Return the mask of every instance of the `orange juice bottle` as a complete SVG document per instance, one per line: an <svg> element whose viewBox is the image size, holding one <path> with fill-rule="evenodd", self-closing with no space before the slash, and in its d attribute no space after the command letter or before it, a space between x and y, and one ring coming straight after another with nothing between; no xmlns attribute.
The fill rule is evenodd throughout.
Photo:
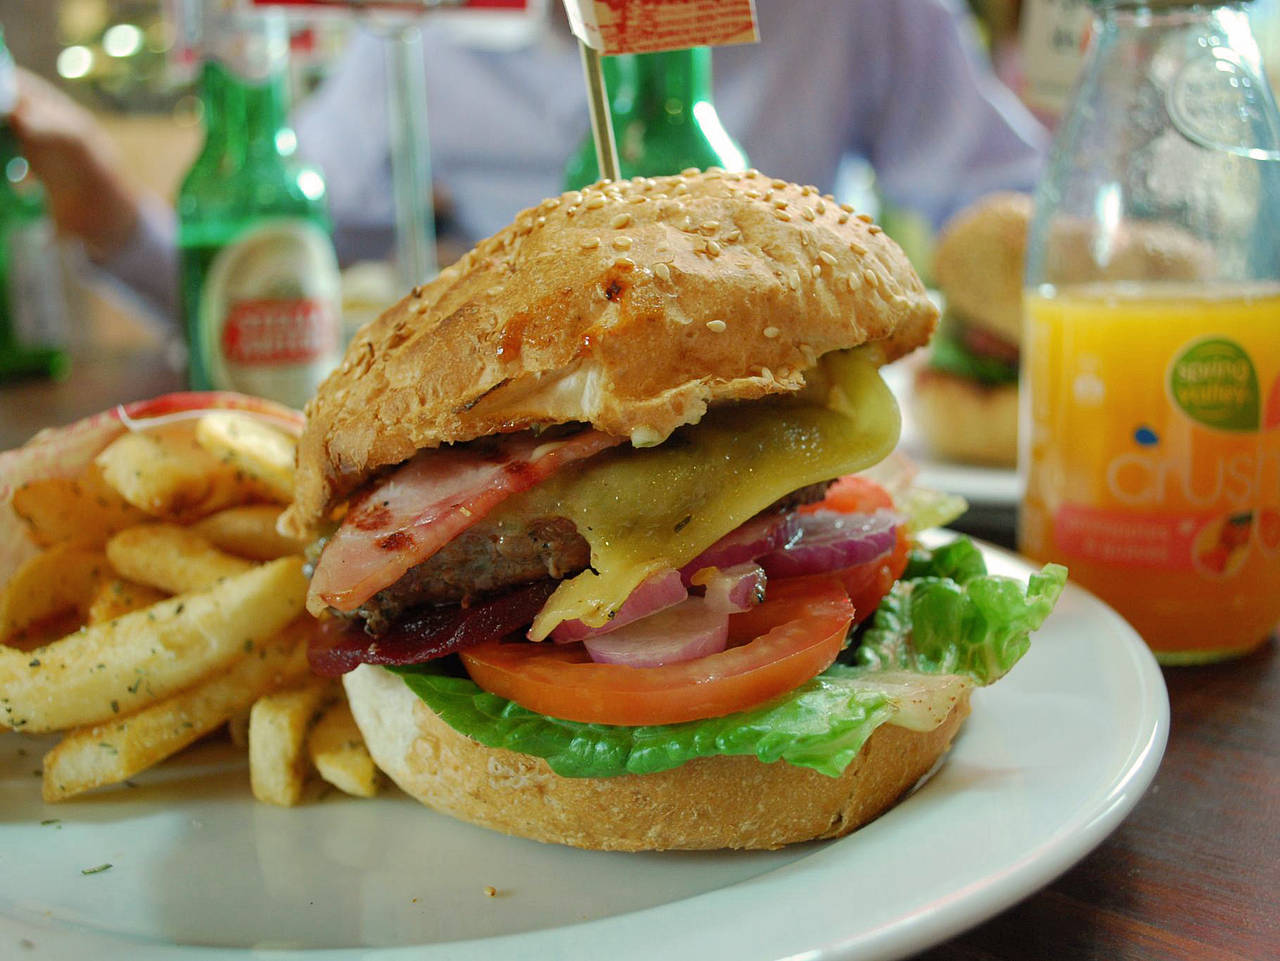
<svg viewBox="0 0 1280 961"><path fill-rule="evenodd" d="M1164 663L1195 663L1243 654L1266 641L1280 621L1280 120L1244 15L1237 6L1100 0L1082 78L1059 133L1040 189L1028 243L1020 466L1025 485L1019 528L1019 547L1033 558L1067 563L1073 579L1094 591L1129 620Z"/></svg>

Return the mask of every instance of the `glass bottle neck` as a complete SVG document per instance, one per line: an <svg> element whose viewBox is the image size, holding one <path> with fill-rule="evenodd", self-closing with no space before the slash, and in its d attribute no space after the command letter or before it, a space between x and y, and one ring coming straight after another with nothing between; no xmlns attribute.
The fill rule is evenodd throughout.
<svg viewBox="0 0 1280 961"><path fill-rule="evenodd" d="M710 101L712 96L711 53L709 48L699 47L685 50L615 57L606 62L613 68L608 81L613 92L613 110L620 115L659 113L669 116L688 113L698 101Z"/></svg>

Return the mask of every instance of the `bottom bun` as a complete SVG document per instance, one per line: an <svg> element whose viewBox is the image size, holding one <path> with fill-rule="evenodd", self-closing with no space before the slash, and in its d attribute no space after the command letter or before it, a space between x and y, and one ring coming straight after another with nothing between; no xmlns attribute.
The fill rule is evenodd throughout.
<svg viewBox="0 0 1280 961"><path fill-rule="evenodd" d="M407 793L443 813L508 834L591 849L636 851L736 848L771 849L795 842L842 836L882 814L927 774L948 748L968 711L967 692L937 729L916 733L890 724L877 729L841 777L833 778L783 762L767 764L748 756L701 758L662 773L604 778L567 778L556 775L542 758L480 745L444 723L395 674L364 664L343 678L351 709L376 764Z"/></svg>
<svg viewBox="0 0 1280 961"><path fill-rule="evenodd" d="M1016 384L989 386L968 378L923 366L916 373L911 398L912 418L928 450L939 458L966 463L1013 468L1017 463L1018 389Z"/></svg>

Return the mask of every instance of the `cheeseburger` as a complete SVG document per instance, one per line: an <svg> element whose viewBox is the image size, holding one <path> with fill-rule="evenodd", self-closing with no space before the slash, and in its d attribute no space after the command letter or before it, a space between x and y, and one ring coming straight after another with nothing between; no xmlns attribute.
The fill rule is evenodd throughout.
<svg viewBox="0 0 1280 961"><path fill-rule="evenodd" d="M962 541L935 552L911 552L910 518L880 487L853 475L883 459L898 439L898 410L877 369L927 341L937 316L900 249L872 222L818 192L757 174L689 171L678 176L603 183L544 201L363 329L308 407L287 529L314 539L308 607L324 619L324 639L309 652L316 672L342 676L352 711L375 760L405 791L440 811L505 832L584 847L627 850L764 847L845 834L887 808L935 765L968 711L969 690L1006 672L1050 607L1062 580L1037 574L1029 588L986 576L976 550Z"/></svg>
<svg viewBox="0 0 1280 961"><path fill-rule="evenodd" d="M1018 383L1022 320L1023 276L1027 233L1032 212L1032 198L1025 194L1007 192L989 195L957 214L940 232L934 260L935 279L945 302L945 312L925 364L918 369L912 393L912 414L926 444L937 456L960 462L1012 467L1017 460Z"/></svg>

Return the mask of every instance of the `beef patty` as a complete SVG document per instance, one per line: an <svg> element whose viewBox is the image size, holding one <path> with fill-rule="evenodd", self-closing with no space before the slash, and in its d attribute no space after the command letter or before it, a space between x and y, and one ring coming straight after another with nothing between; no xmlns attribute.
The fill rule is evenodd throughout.
<svg viewBox="0 0 1280 961"><path fill-rule="evenodd" d="M513 530L491 520L481 520L346 616L363 620L367 633L383 634L403 612L426 604L439 605L464 603L546 577L564 579L589 567L590 547L570 519L558 516L536 518ZM763 513L779 512L822 499L829 484L825 482L804 487L770 505Z"/></svg>

